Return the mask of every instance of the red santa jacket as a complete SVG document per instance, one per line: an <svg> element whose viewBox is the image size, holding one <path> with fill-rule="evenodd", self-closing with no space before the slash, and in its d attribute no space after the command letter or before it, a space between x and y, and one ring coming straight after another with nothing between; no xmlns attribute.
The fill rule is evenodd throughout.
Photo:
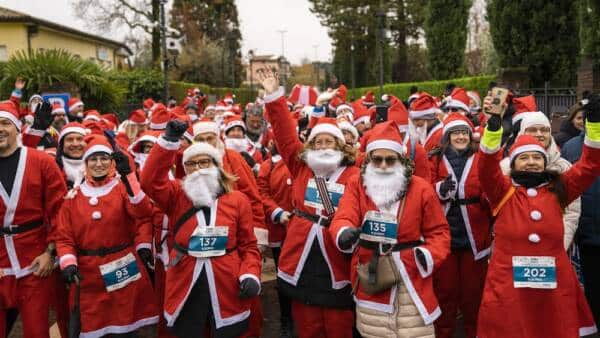
<svg viewBox="0 0 600 338"><path fill-rule="evenodd" d="M423 146L426 152L428 153L440 144L443 134L443 123L439 122L428 132L426 137L423 143Z"/></svg>
<svg viewBox="0 0 600 338"><path fill-rule="evenodd" d="M457 177L454 173L451 165L448 161L445 156L440 157L434 156L430 158L432 182L443 206L446 214L449 210L452 200L440 195L439 190L441 184L450 173L457 180L456 195L464 222L467 234L474 257L478 260L488 256L490 252L491 240L491 212L489 205L483 193L480 182L478 170L477 169L480 155L475 154L470 156L466 163L461 177Z"/></svg>
<svg viewBox="0 0 600 338"><path fill-rule="evenodd" d="M306 260L314 240L318 241L322 249L322 253L329 268L333 289L341 289L349 284L349 259L335 247L334 240L326 228L300 217L295 216L289 221L286 237L281 253L278 272L278 277L290 284L296 286L300 277ZM305 195L309 180L315 176L305 162L299 159L299 154L303 147L297 136L296 129L282 92L279 92L265 99L268 118L272 125L276 144L281 153L281 157L288 168L293 178L291 193L293 207L303 212L315 215L320 215L322 211L305 205ZM329 179L329 181L344 186L349 183L349 178L360 171L356 166L345 167L341 166Z"/></svg>
<svg viewBox="0 0 600 338"><path fill-rule="evenodd" d="M497 214L494 226L494 243L479 313L477 336L483 338L518 337L576 337L589 335L596 332L594 320L568 256L564 249L563 238L564 231L562 209L555 194L547 184L528 189L514 184L510 178L503 175L499 166L503 154L499 145L502 130L495 132L485 131L494 134L498 144L496 149L487 148L482 141L480 148L481 158L477 168L483 190L488 197L493 209ZM580 161L559 177L567 191L567 205L581 195L600 174L600 143L586 140ZM555 263L555 288L544 289L514 286L513 261L517 257L547 257Z"/></svg>
<svg viewBox="0 0 600 338"><path fill-rule="evenodd" d="M0 267L4 275L15 275L18 279L32 273L31 261L44 252L48 243L53 240L53 227L56 223L56 217L66 191L66 187L61 172L53 158L43 152L25 147L20 147L19 160L11 194L9 195L4 187L0 186L0 216L3 221L3 228L14 227L40 221L51 226L47 227L41 226L20 234L9 236L3 236L0 242Z"/></svg>
<svg viewBox="0 0 600 338"><path fill-rule="evenodd" d="M285 237L285 226L275 222L280 213L284 211L291 212L293 211L291 199L291 190L292 180L289 171L282 160L280 155L275 155L269 160L262 163L257 179L257 183L264 207L265 215L265 219L269 232L269 247L280 247L282 242Z"/></svg>
<svg viewBox="0 0 600 338"><path fill-rule="evenodd" d="M62 268L75 263L82 275L80 300L81 308L82 337L98 337L111 333L119 333L123 330L132 330L158 322L158 311L152 292L152 286L143 263L137 255L135 242L139 234L138 220L151 212L151 203L141 190L135 197L128 197L124 184L116 177L101 186L93 186L86 182L81 185L74 197L65 199L59 214L57 226L56 246ZM128 257L134 257L140 277L121 288L108 292L100 266ZM123 250L103 256L80 256L78 250L97 250L101 248L113 248L122 245L127 245Z"/></svg>
<svg viewBox="0 0 600 338"><path fill-rule="evenodd" d="M395 210L398 220L398 243L404 243L422 240L423 244L414 248L392 253L396 265L413 301L426 324L431 324L441 313L437 300L433 291L433 281L432 274L442 263L450 251L450 231L441 207L430 184L418 176L414 176L411 181L406 194L404 208L401 216L398 203L396 203ZM362 182L362 178L355 177L347 187L340 203L340 208L336 214L329 230L332 237L337 239L341 232L348 227L361 227L364 216L370 210L379 210L368 196ZM389 313L394 313L394 302L395 288L373 295L365 294L359 284L355 297L358 305L368 308ZM353 251L351 268L353 286L357 283L357 273L356 268L358 263L368 264L373 254L373 250L359 246ZM427 266L423 267L416 259L416 250L420 250L426 256Z"/></svg>
<svg viewBox="0 0 600 338"><path fill-rule="evenodd" d="M188 297L189 291L196 282L203 269L206 271L216 329L246 320L250 315L250 300L240 300L239 295L239 281L245 278L254 278L260 285L261 258L252 224L252 212L248 198L238 190L222 195L211 208L210 226L228 226L227 255L205 259L201 259L186 255L173 267L167 270L164 311L169 327L174 324ZM177 220L193 206L182 188L180 181L168 180L167 174L175 160L179 144L166 141L160 137L158 145L153 148L147 160L141 179L143 189L172 220ZM176 242L187 248L192 232L199 226L202 210L194 216L189 218L180 228L175 238ZM169 255L172 261L178 253L173 249Z"/></svg>

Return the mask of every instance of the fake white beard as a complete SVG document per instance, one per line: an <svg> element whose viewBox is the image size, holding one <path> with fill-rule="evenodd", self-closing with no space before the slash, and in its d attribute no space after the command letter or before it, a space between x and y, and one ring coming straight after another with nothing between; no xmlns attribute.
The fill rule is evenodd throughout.
<svg viewBox="0 0 600 338"><path fill-rule="evenodd" d="M68 180L74 183L75 186L78 186L82 181L84 177L85 173L85 164L83 160L71 159L62 156L63 169Z"/></svg>
<svg viewBox="0 0 600 338"><path fill-rule="evenodd" d="M183 180L182 187L186 195L192 202L195 207L207 206L210 207L221 190L221 187L219 183L220 175L220 170L216 167L211 167L209 168L199 169L191 174L187 175Z"/></svg>
<svg viewBox="0 0 600 338"><path fill-rule="evenodd" d="M343 156L342 152L338 150L328 149L322 149L318 150L307 150L305 157L306 164L314 171L315 175L319 176L326 177L330 175L339 167L342 160Z"/></svg>
<svg viewBox="0 0 600 338"><path fill-rule="evenodd" d="M230 149L235 151L239 153L242 152L246 152L248 149L248 140L245 138L237 139L239 138L225 138L225 145L227 149Z"/></svg>
<svg viewBox="0 0 600 338"><path fill-rule="evenodd" d="M415 126L412 122L410 123L409 124L409 132L411 139L413 139L418 140L419 144L424 144L427 137L427 126L425 125L421 127L419 127Z"/></svg>
<svg viewBox="0 0 600 338"><path fill-rule="evenodd" d="M376 168L371 162L367 166L363 175L363 183L367 194L376 205L379 208L387 208L399 199L401 193L407 189L407 180L405 174L405 165L398 163L393 167L384 169Z"/></svg>

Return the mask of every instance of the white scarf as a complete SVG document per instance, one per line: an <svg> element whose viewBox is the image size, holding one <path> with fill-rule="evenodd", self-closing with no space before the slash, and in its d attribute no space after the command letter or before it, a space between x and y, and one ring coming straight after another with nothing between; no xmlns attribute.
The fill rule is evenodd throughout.
<svg viewBox="0 0 600 338"><path fill-rule="evenodd" d="M243 152L247 152L249 147L248 140L245 138L225 138L225 145L227 149L230 149L235 151L239 153Z"/></svg>
<svg viewBox="0 0 600 338"><path fill-rule="evenodd" d="M75 188L80 185L85 175L85 162L81 159L70 159L63 156L62 158L63 170L67 178L67 180L73 182Z"/></svg>

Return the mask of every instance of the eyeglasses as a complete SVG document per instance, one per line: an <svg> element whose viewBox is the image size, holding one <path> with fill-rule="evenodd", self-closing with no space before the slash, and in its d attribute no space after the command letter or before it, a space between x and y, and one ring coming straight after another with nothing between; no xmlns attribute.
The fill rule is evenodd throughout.
<svg viewBox="0 0 600 338"><path fill-rule="evenodd" d="M449 107L448 110L448 112L458 112L462 113L463 111L462 109L454 107Z"/></svg>
<svg viewBox="0 0 600 338"><path fill-rule="evenodd" d="M534 134L539 132L542 133L548 133L552 130L551 129L550 127L538 127L540 128L533 127L529 127L524 130L527 131L525 132Z"/></svg>
<svg viewBox="0 0 600 338"><path fill-rule="evenodd" d="M322 140L314 141L314 146L318 148L329 148L337 143L335 141L330 139L325 139L327 140Z"/></svg>
<svg viewBox="0 0 600 338"><path fill-rule="evenodd" d="M212 159L200 159L202 160L194 161L188 161L184 162L184 166L188 169L194 169L199 168L201 169L210 167L213 162Z"/></svg>
<svg viewBox="0 0 600 338"><path fill-rule="evenodd" d="M389 156L385 157L381 156L373 156L372 158L371 156L371 161L375 166L379 166L384 162L389 166L394 166L399 160L399 158L395 156Z"/></svg>

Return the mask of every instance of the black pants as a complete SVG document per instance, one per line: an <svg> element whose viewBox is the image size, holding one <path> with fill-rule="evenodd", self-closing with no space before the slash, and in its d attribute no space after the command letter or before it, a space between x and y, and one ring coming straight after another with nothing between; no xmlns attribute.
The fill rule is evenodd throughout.
<svg viewBox="0 0 600 338"><path fill-rule="evenodd" d="M180 313L171 330L174 335L180 338L205 338L207 331L207 325L213 337L238 337L248 329L248 319L238 323L216 329L210 297L210 293L205 269L203 269L192 289Z"/></svg>
<svg viewBox="0 0 600 338"><path fill-rule="evenodd" d="M600 246L593 246L579 245L581 256L581 264L584 280L585 295L592 311L596 325L600 324L600 270L598 267L598 262L600 262Z"/></svg>
<svg viewBox="0 0 600 338"><path fill-rule="evenodd" d="M287 321L291 321L291 301L289 297L283 293L277 287L278 299L279 297L280 316L281 322ZM273 247L271 248L276 269L278 268L278 264L279 258L281 252L281 248L277 247Z"/></svg>

